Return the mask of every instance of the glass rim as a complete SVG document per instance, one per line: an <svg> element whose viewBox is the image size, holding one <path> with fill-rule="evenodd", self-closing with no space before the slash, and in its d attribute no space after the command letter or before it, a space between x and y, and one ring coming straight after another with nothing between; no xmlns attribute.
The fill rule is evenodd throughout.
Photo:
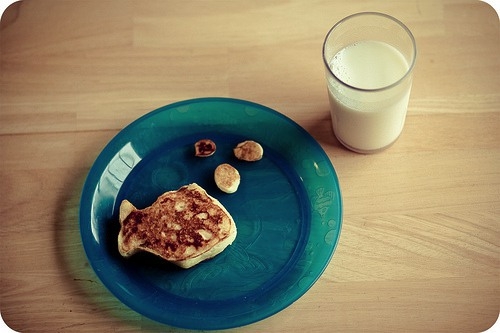
<svg viewBox="0 0 500 333"><path fill-rule="evenodd" d="M412 33L408 27L403 23L399 20L392 16L384 13L376 12L359 12L345 17L336 23L327 33L324 39L322 50L322 55L324 64L330 74L334 77L342 84L350 88L358 91L367 92L376 92L390 89L398 85L409 76L412 72L416 62L417 52L416 42L414 37ZM398 25L406 32L410 39L412 46L413 51L412 54L412 60L408 68L403 76L394 82L389 85L378 88L362 88L351 85L345 82L333 73L325 56L326 43L333 31L343 23L352 18L365 15L380 16L393 21Z"/></svg>

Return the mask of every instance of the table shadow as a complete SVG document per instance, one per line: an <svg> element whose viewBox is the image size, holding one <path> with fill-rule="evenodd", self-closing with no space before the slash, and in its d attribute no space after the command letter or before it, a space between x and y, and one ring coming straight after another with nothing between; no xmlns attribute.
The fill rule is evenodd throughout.
<svg viewBox="0 0 500 333"><path fill-rule="evenodd" d="M328 109L321 113L325 114L320 118L312 122L308 123L303 126L305 130L309 132L313 136L315 140L323 146L323 148L330 147L343 151L348 151L338 140L335 135L333 131L330 114L330 112Z"/></svg>

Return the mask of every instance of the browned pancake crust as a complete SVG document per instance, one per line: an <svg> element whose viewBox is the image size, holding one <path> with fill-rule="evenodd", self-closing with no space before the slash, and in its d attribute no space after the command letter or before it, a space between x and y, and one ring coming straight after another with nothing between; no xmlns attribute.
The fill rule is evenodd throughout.
<svg viewBox="0 0 500 333"><path fill-rule="evenodd" d="M190 189L185 186L176 191L166 193L160 196L154 204L142 210L133 210L122 222L123 245L126 249L127 244L134 244L141 249L154 253L167 260L183 260L200 254L209 249L229 235L231 226L231 219L222 208L214 204L206 194L196 190Z"/></svg>
<svg viewBox="0 0 500 333"><path fill-rule="evenodd" d="M251 140L247 140L238 144L233 150L234 154L238 159L251 162L260 160L263 156L263 149L260 144L256 142Z"/></svg>

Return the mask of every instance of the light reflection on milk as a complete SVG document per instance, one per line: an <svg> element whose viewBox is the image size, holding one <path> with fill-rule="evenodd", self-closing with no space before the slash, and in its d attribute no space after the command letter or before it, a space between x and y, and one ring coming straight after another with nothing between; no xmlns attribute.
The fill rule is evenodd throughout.
<svg viewBox="0 0 500 333"><path fill-rule="evenodd" d="M357 42L342 49L331 59L329 65L336 78L329 75L328 80L329 97L332 111L332 123L337 138L345 145L354 150L364 152L375 151L390 145L398 138L404 125L411 87L411 74L396 85L392 85L404 77L410 66L404 57L395 47L383 42L366 40Z"/></svg>

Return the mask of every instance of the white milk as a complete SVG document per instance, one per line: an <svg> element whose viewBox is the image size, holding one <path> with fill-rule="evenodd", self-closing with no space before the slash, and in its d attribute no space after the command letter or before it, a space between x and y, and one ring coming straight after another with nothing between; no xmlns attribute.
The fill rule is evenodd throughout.
<svg viewBox="0 0 500 333"><path fill-rule="evenodd" d="M342 84L330 77L328 81L329 94L332 111L332 121L335 134L342 143L354 150L365 152L374 151L390 145L397 139L401 132L404 124L411 86L411 78L407 78L400 84L387 88L402 78L408 70L409 64L401 53L395 48L386 43L377 41L361 41L350 45L339 51L328 64L336 77L351 87Z"/></svg>

